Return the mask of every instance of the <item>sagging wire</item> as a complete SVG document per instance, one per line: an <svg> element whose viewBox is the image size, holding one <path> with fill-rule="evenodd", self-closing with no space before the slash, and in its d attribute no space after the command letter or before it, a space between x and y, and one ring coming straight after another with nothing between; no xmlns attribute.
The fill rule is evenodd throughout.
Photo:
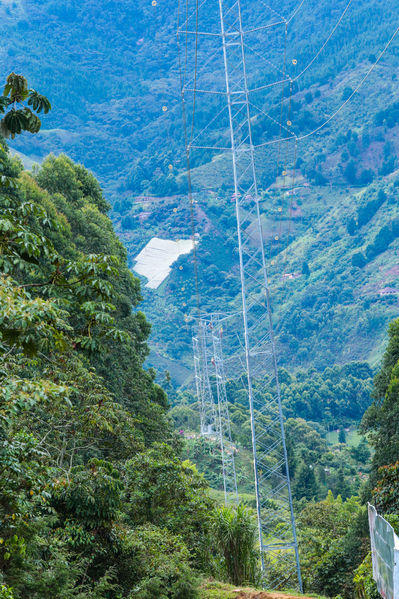
<svg viewBox="0 0 399 599"><path fill-rule="evenodd" d="M185 84L187 71L188 55L188 21L188 0L186 0L186 19L185 52L184 75L182 69L181 59L180 40L179 36L180 30L180 20L181 8L179 0L178 5L177 39L179 75L182 106L182 113L184 134L186 161L187 187L190 210L191 232L193 247L193 255L194 277L198 327L201 317L201 306L199 290L199 274L197 250L196 237L196 229L194 203L192 188L192 183L190 153L190 144L193 136L195 115L195 104L198 61L198 25L199 9L198 0L196 0L196 24L195 47L194 81L193 102L193 109L191 121L191 131L189 137L187 123L187 116L185 98Z"/></svg>

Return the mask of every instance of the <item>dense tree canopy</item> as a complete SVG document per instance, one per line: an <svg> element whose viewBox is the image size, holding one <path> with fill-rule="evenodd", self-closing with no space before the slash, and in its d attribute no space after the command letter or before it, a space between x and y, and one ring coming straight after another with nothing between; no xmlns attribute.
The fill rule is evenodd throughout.
<svg viewBox="0 0 399 599"><path fill-rule="evenodd" d="M399 455L399 321L395 320L389 327L389 342L382 363L381 369L375 377L374 388L374 401L367 411L362 422L362 428L368 435L375 452L372 459L373 469L370 483L375 484L378 479L378 468L394 464L397 460Z"/></svg>
<svg viewBox="0 0 399 599"><path fill-rule="evenodd" d="M0 279L0 515L0 579L11 598L66 598L153 597L156 588L159 597L195 597L195 582L191 569L193 563L203 563L204 544L209 530L204 516L212 510L204 482L191 464L182 465L178 457L179 446L166 415L167 397L154 381L154 373L142 369L148 352L146 341L150 328L143 314L136 310L140 297L139 283L127 269L125 250L116 237L106 213L108 206L96 181L90 173L64 156L48 158L33 176L23 171L17 160L10 158L3 142L1 159L2 181L0 192L0 238L2 275ZM137 484L157 499L147 504ZM145 451L157 441L164 449ZM182 530L190 546L191 554L181 536ZM148 469L147 483L143 476L145 463ZM156 478L163 470L168 477Z"/></svg>

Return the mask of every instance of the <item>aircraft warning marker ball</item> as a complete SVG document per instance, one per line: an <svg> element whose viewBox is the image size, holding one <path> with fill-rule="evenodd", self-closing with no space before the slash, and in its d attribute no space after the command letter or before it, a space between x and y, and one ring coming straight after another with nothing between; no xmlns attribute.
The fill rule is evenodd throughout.
<svg viewBox="0 0 399 599"><path fill-rule="evenodd" d="M152 6L156 7L155 6L157 5L157 1L156 0L152 0Z"/></svg>
<svg viewBox="0 0 399 599"><path fill-rule="evenodd" d="M276 242L278 239L279 241L279 237L277 234L275 237Z"/></svg>
<svg viewBox="0 0 399 599"><path fill-rule="evenodd" d="M175 214L177 212L177 208L174 208L173 211Z"/></svg>
<svg viewBox="0 0 399 599"><path fill-rule="evenodd" d="M168 110L167 106L163 105L165 106L162 106L162 111L165 112Z"/></svg>
<svg viewBox="0 0 399 599"><path fill-rule="evenodd" d="M288 173L284 170L282 173L283 176L286 176L287 174Z"/></svg>
<svg viewBox="0 0 399 599"><path fill-rule="evenodd" d="M297 65L297 61L298 63L297 59L293 59L292 62L293 65Z"/></svg>
<svg viewBox="0 0 399 599"><path fill-rule="evenodd" d="M282 212L282 207L278 207L278 211L281 212Z"/></svg>
<svg viewBox="0 0 399 599"><path fill-rule="evenodd" d="M173 170L173 165L171 164L168 165L169 170Z"/></svg>
<svg viewBox="0 0 399 599"><path fill-rule="evenodd" d="M289 119L287 122L288 127L289 126L293 125L292 124L292 123Z"/></svg>
<svg viewBox="0 0 399 599"><path fill-rule="evenodd" d="M181 266L180 265L179 270L183 270L183 266Z"/></svg>

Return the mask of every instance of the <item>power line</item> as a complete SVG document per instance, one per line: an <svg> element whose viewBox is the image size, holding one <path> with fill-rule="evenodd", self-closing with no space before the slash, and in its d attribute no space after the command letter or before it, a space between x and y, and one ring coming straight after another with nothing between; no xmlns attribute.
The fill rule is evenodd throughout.
<svg viewBox="0 0 399 599"><path fill-rule="evenodd" d="M293 78L288 77L288 81L293 82L297 81L310 67L317 59L328 43L332 37L342 21L346 13L349 9L351 4L352 4L353 0L349 0L349 1L334 27L321 47L304 69L297 75ZM302 6L305 0L303 0L295 10L287 21L285 21L287 27ZM271 85L266 86L260 86L256 88L249 90L251 93L264 90ZM280 82L283 83L283 81Z"/></svg>
<svg viewBox="0 0 399 599"><path fill-rule="evenodd" d="M367 72L366 74L344 103L321 125L311 132L302 136L298 137L298 141L305 139L316 133L332 120L348 103L359 90L372 72L377 65L380 60L396 37L399 31L399 25L394 33L376 60Z"/></svg>
<svg viewBox="0 0 399 599"><path fill-rule="evenodd" d="M302 0L300 3L293 12L289 18L286 22L286 25L288 25L294 18L303 5L305 1L306 0Z"/></svg>
<svg viewBox="0 0 399 599"><path fill-rule="evenodd" d="M291 87L293 83L299 79L312 65L315 62L330 40L339 26L350 7L353 1L354 0L349 0L344 10L325 41L319 50L303 70L297 75L294 78L286 77L285 70L280 69L270 61L263 56L259 55L252 47L245 43L245 47L264 60L271 66L283 74L283 78L279 81L254 88L249 90L250 93L261 91L280 84L283 84L283 89L286 82L289 82ZM285 23L285 54L286 52L286 48L287 26L292 20L298 12L304 3L305 0L302 1L293 12L287 21L283 16L281 23ZM265 116L271 120L275 120L270 115L259 109L258 110ZM199 149L211 149L213 148L202 146L190 146ZM213 92L209 90L199 90L199 92L220 94L218 92ZM229 148L215 147L214 150L226 150ZM265 144L260 144L255 147L261 147L264 145L268 145L274 142L268 142ZM278 141L285 141L291 138L283 138ZM280 24L280 22L267 26L267 27ZM268 8L272 10L270 7L262 2ZM192 91L196 92L195 87ZM284 98L281 103L284 104ZM197 30L198 28L198 20L197 22Z"/></svg>
<svg viewBox="0 0 399 599"><path fill-rule="evenodd" d="M368 78L379 62L394 40L399 32L399 26L393 34L380 54L360 82L352 92L345 102L343 102L339 108L332 114L320 125L312 131L301 136L298 136L294 134L292 136L261 143L254 146L255 148L264 147L285 141L287 141L295 138L298 142L315 134L323 128L340 113L343 108L348 104L353 97L360 89Z"/></svg>
<svg viewBox="0 0 399 599"><path fill-rule="evenodd" d="M178 22L177 33L178 55L179 74L182 103L182 111L185 145L188 194L190 209L191 232L192 236L193 248L194 279L195 285L196 303L198 315L198 319L200 318L201 310L199 287L198 265L196 243L196 233L194 207L194 203L192 191L192 183L190 157L190 151L189 138L187 128L187 117L185 105L184 91L184 87L187 69L187 36L186 34L185 54L184 77L183 79L180 51L179 29L180 13L180 0L178 1ZM197 37L196 35L195 56L194 90L195 89L197 73ZM190 138L192 138L193 132L195 109L195 91L194 93L192 123ZM196 28L198 31L198 0L196 0ZM187 22L188 4L188 0L186 0L186 24Z"/></svg>
<svg viewBox="0 0 399 599"><path fill-rule="evenodd" d="M330 40L339 26L350 7L353 1L354 0L349 0L349 1L337 22L327 38L319 50L305 68L294 78L293 77L293 82L297 81L311 66L315 62Z"/></svg>

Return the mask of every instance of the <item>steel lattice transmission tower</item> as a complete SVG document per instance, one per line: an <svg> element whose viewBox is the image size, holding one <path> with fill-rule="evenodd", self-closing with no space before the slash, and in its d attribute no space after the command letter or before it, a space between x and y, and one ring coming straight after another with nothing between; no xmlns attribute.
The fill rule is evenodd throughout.
<svg viewBox="0 0 399 599"><path fill-rule="evenodd" d="M242 310L242 325L239 329L243 351L237 358L237 364L242 364L250 413L254 475L254 491L256 499L260 552L266 587L277 588L294 585L295 578L302 592L302 585L295 522L294 518L277 362L262 225L251 120L261 114L271 117L255 104L253 94L270 85L249 89L246 59L246 52L251 47L246 36L250 33L264 35L263 44L267 41L268 30L275 24L271 21L263 26L258 23L249 23L245 32L243 26L241 0L205 0L190 5L191 11L187 8L185 20L178 33L184 35L186 61L183 73L189 72L182 85L183 106L191 105L193 115L198 110L199 97L209 98L207 108L201 110L201 131L193 130L187 150L231 152L233 172L235 213L237 224L237 248L241 288ZM191 58L188 40L191 35L195 40L193 58ZM210 112L209 122L203 125L205 111ZM281 83L286 83L290 79L280 75ZM225 130L229 130L229 140L225 141ZM285 30L288 21L282 20ZM216 132L211 129L216 122Z"/></svg>
<svg viewBox="0 0 399 599"><path fill-rule="evenodd" d="M232 441L230 421L226 388L226 380L222 347L223 329L223 318L216 314L212 314L208 317L200 317L197 331L193 336L193 345L196 389L200 412L201 434L208 436L216 435L220 448L225 504L238 501L236 472L235 465L235 448ZM213 385L210 383L213 376Z"/></svg>
<svg viewBox="0 0 399 599"><path fill-rule="evenodd" d="M200 421L200 429L201 435L218 435L218 423L217 412L209 377L207 351L206 325L201 319L198 326L198 329L192 337L193 344L194 368L197 399L199 403Z"/></svg>

